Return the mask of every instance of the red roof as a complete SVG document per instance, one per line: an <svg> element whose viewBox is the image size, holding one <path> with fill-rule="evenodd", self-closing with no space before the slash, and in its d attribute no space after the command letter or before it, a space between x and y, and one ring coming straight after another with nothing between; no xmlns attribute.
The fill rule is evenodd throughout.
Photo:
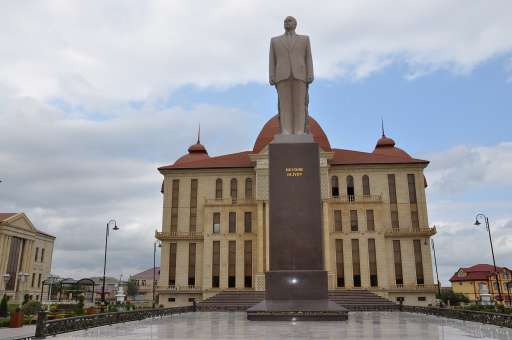
<svg viewBox="0 0 512 340"><path fill-rule="evenodd" d="M279 133L279 122L278 115L275 115L264 125L257 138L254 145L253 149L253 153L258 153L267 145L272 141L275 135ZM312 134L315 142L317 142L324 151L331 151L331 147L328 139L325 133L315 119L310 116L309 115L308 120L310 133Z"/></svg>
<svg viewBox="0 0 512 340"><path fill-rule="evenodd" d="M466 268L459 268L452 276L449 281L451 282L470 281L484 281L488 279L490 275L494 274L494 266L487 264L479 264ZM505 269L510 271L507 267L495 267L499 271ZM464 276L459 276L458 274L462 270L467 274Z"/></svg>
<svg viewBox="0 0 512 340"><path fill-rule="evenodd" d="M153 268L151 268L144 271L131 276L132 279L139 279L139 280L143 279L147 279L152 280L153 278ZM160 275L160 267L155 267L155 276L156 280L158 280Z"/></svg>
<svg viewBox="0 0 512 340"><path fill-rule="evenodd" d="M242 152L224 155L186 162L177 162L174 164L160 167L158 170L176 169L190 169L213 168L252 168L253 164L249 157L252 152L250 151L244 151Z"/></svg>
<svg viewBox="0 0 512 340"><path fill-rule="evenodd" d="M425 160L415 159L409 156L405 157L399 154L390 154L370 153L350 150L340 149L332 149L335 153L330 165L345 165L368 164L401 164L403 163L412 164L416 163L421 164L428 164L429 162Z"/></svg>
<svg viewBox="0 0 512 340"><path fill-rule="evenodd" d="M11 217L17 214L18 213L0 213L0 222L6 220Z"/></svg>

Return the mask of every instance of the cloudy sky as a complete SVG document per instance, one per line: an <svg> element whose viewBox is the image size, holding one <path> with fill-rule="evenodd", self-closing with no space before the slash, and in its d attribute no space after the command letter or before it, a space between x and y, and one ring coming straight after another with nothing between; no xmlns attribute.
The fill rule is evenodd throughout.
<svg viewBox="0 0 512 340"><path fill-rule="evenodd" d="M100 274L102 269L105 223L115 217L121 229L110 237L109 274L125 276L152 266L153 234L161 225L161 177L155 168L173 162L194 142L199 121L202 128L202 140L211 156L250 149L262 125L276 112L275 90L266 84L269 38L282 32L282 18L292 14L300 20L297 31L311 36L316 79L311 88L310 113L321 123L333 146L371 152L380 132L380 117L384 117L387 134L412 155L432 161L427 171L430 224L438 226L436 241L442 283L460 266L491 262L486 229L471 226L477 211L490 215L498 265L512 266L512 20L512 1L427 0L423 1L234 1L12 1L0 4L0 174L0 211L25 211L38 228L57 235L53 267L54 274L76 277Z"/></svg>

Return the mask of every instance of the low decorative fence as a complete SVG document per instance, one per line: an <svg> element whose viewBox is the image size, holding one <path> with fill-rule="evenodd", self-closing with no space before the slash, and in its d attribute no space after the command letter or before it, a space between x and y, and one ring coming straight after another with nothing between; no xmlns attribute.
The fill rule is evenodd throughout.
<svg viewBox="0 0 512 340"><path fill-rule="evenodd" d="M119 323L141 320L149 318L160 317L169 315L194 311L194 306L187 306L185 307L178 307L154 309L137 310L125 312L104 313L52 320L47 320L47 312L43 311L39 312L36 329L35 339L42 339L49 336L91 328Z"/></svg>
<svg viewBox="0 0 512 340"><path fill-rule="evenodd" d="M431 307L409 306L403 305L400 310L407 312L419 313L467 321L477 322L505 327L512 328L512 315L508 314L494 313L457 309L439 308Z"/></svg>

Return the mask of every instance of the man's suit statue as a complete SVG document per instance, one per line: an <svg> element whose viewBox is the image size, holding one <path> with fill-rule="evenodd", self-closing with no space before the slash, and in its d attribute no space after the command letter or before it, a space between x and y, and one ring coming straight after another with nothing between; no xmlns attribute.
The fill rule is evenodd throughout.
<svg viewBox="0 0 512 340"><path fill-rule="evenodd" d="M314 80L313 71L312 58L309 37L305 35L298 35L294 32L298 21L289 15L284 22L285 34L271 38L269 65L269 80L271 85L275 85L278 93L279 111L281 134L304 134L309 132L306 130L308 95L308 85Z"/></svg>

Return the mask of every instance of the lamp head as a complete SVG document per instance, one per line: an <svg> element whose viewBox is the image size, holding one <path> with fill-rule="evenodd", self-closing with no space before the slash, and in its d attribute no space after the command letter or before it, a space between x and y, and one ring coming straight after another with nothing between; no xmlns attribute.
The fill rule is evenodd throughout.
<svg viewBox="0 0 512 340"><path fill-rule="evenodd" d="M116 223L113 228L113 230L117 230L115 231L119 230L119 228Z"/></svg>
<svg viewBox="0 0 512 340"><path fill-rule="evenodd" d="M478 219L477 217L474 224L475 226L479 226L481 224Z"/></svg>

